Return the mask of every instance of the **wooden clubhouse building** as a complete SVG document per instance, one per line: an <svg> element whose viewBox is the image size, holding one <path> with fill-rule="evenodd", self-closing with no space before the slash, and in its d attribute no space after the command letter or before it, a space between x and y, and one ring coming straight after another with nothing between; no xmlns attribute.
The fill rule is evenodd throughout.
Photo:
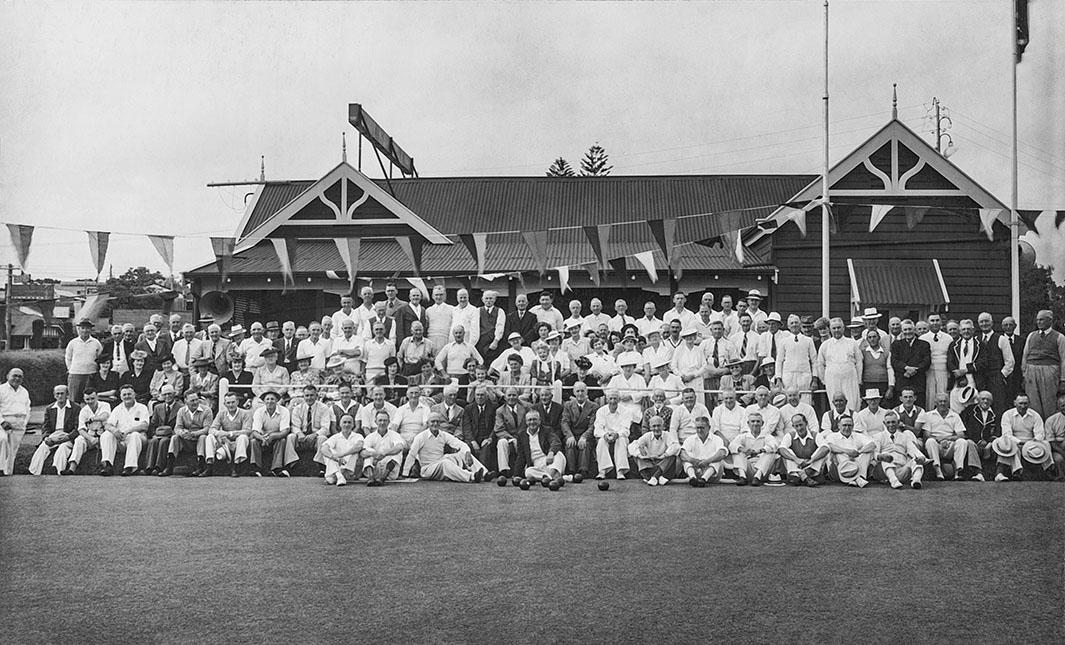
<svg viewBox="0 0 1065 645"><path fill-rule="evenodd" d="M568 299L600 297L610 312L615 298L626 298L631 313L639 316L644 301L655 300L663 313L674 290L688 292L690 307L704 290L736 298L754 288L768 296L763 309L817 315L821 309L820 175L690 175L579 177L480 177L372 179L344 161L317 180L265 181L257 185L235 235L237 248L224 284L214 262L184 273L198 299L212 291L225 291L235 307L231 322L247 324L253 320L309 320L334 312L350 284L334 238L360 237L356 288L370 283L379 293L391 279L403 290L416 272L396 238L405 236L422 242L420 275L428 288L444 283L454 303L454 289L468 287L475 302L481 289L496 289L507 307L517 293L551 289L564 313ZM967 318L987 310L997 318L1010 314L1010 237L1004 216L993 223L993 241L981 228L979 209L1009 209L895 118L832 168L829 177L833 219L830 245L832 315L847 316L868 306L890 315L923 316L934 311ZM545 266L571 265L568 293L558 296L559 275L551 269L542 275L521 231L552 229L613 223L606 255L613 260L607 271L589 270L597 259L582 229L548 230ZM658 247L647 220L677 218L672 267ZM743 225L744 261L721 243L719 214ZM295 241L292 285L286 291L273 238ZM473 256L457 235L489 232L481 278ZM653 249L657 272L655 282L632 254ZM870 233L870 214L878 203L895 206ZM794 219L797 209L806 206L805 237Z"/></svg>

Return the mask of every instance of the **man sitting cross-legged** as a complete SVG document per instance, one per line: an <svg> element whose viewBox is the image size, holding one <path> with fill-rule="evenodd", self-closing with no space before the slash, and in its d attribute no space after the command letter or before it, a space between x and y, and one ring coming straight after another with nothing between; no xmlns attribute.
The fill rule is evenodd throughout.
<svg viewBox="0 0 1065 645"><path fill-rule="evenodd" d="M884 430L874 435L876 457L879 469L883 471L893 489L901 488L908 481L913 489L920 489L922 485L923 466L928 461L918 447L916 439L911 432L902 428L899 416L895 411L889 410L883 418Z"/></svg>
<svg viewBox="0 0 1065 645"><path fill-rule="evenodd" d="M419 478L427 480L439 480L463 482L482 482L486 471L483 465L474 458L467 445L442 429L445 419L440 413L430 413L428 420L428 427L414 437L402 472L404 476L410 476L415 464L419 467ZM445 454L445 447L451 448L457 452Z"/></svg>
<svg viewBox="0 0 1065 645"><path fill-rule="evenodd" d="M709 482L716 482L720 480L724 463L729 453L724 443L718 434L710 432L711 422L706 416L697 418L695 423L696 433L688 437L683 443L679 456L685 472L689 478L689 484L695 487L703 487Z"/></svg>
<svg viewBox="0 0 1065 645"><path fill-rule="evenodd" d="M398 478L403 460L403 453L409 447L399 433L391 429L391 420L388 413L382 410L377 412L375 416L376 428L366 436L361 455L363 459L362 471L367 479L367 486L381 486L389 479L394 480Z"/></svg>
<svg viewBox="0 0 1065 645"><path fill-rule="evenodd" d="M324 477L326 484L334 484L339 487L346 485L349 479L353 480L357 478L358 464L364 443L364 437L355 431L355 421L353 417L345 414L340 418L339 425L340 431L327 439L321 444L319 452L325 465Z"/></svg>
<svg viewBox="0 0 1065 645"><path fill-rule="evenodd" d="M566 468L566 460L558 433L554 430L543 426L540 413L536 410L529 410L525 417L525 430L518 433L514 472L532 480L539 480L545 477L554 480L562 478Z"/></svg>
<svg viewBox="0 0 1065 645"><path fill-rule="evenodd" d="M749 484L756 486L761 485L776 464L778 443L771 435L763 433L763 419L760 412L749 409L747 413L747 428L734 438L729 447L735 468L738 472L737 485L742 486Z"/></svg>
<svg viewBox="0 0 1065 645"><path fill-rule="evenodd" d="M629 445L629 452L636 460L637 466L642 477L647 484L652 486L667 485L673 473L680 447L675 436L670 432L666 432L666 420L660 416L654 416L649 420L650 432L643 434L634 442Z"/></svg>
<svg viewBox="0 0 1065 645"><path fill-rule="evenodd" d="M835 476L843 483L861 488L865 487L868 483L868 471L875 448L875 444L870 438L859 432L855 431L853 418L843 416L838 419L836 431L828 433L824 440L833 455L831 461Z"/></svg>
<svg viewBox="0 0 1065 645"><path fill-rule="evenodd" d="M810 433L808 416L797 412L788 421L791 430L782 438L778 451L784 463L789 484L814 487L823 482L823 476L830 450L823 442L818 442L817 437Z"/></svg>
<svg viewBox="0 0 1065 645"><path fill-rule="evenodd" d="M236 392L227 392L223 402L223 407L214 418L205 441L205 451L208 463L212 464L216 461L231 461L230 477L238 477L248 461L250 452L250 461L257 469L261 464L261 443L251 441L252 413L248 410L239 407L240 397Z"/></svg>

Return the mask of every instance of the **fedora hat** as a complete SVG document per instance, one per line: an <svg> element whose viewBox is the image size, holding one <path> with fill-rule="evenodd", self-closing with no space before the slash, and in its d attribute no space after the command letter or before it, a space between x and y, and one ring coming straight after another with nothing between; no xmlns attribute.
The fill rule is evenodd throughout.
<svg viewBox="0 0 1065 645"><path fill-rule="evenodd" d="M1006 458L1014 457L1017 452L1017 444L1007 437L999 436L994 439L991 443L991 448L998 456Z"/></svg>
<svg viewBox="0 0 1065 645"><path fill-rule="evenodd" d="M246 333L246 330L240 324L236 324L229 331L229 336L231 337L240 334Z"/></svg>
<svg viewBox="0 0 1065 645"><path fill-rule="evenodd" d="M847 481L855 479L859 473L859 468L856 462L850 461L845 461L838 466L837 470L839 477L842 481Z"/></svg>
<svg viewBox="0 0 1065 645"><path fill-rule="evenodd" d="M880 390L877 388L870 388L865 391L863 398L864 400L875 399L881 399L882 397Z"/></svg>
<svg viewBox="0 0 1065 645"><path fill-rule="evenodd" d="M1021 455L1027 462L1038 464L1043 463L1047 458L1050 453L1050 447L1047 442L1039 440L1029 440L1024 443L1021 448Z"/></svg>
<svg viewBox="0 0 1065 645"><path fill-rule="evenodd" d="M762 300L762 295L758 289L751 289L747 294L746 299L755 299Z"/></svg>
<svg viewBox="0 0 1065 645"><path fill-rule="evenodd" d="M767 322L773 322L782 323L782 318L778 312L773 311L768 314L767 318Z"/></svg>
<svg viewBox="0 0 1065 645"><path fill-rule="evenodd" d="M860 317L852 317L850 322L846 326L849 328L855 328L864 327L864 320Z"/></svg>
<svg viewBox="0 0 1065 645"><path fill-rule="evenodd" d="M876 320L882 317L875 307L869 307L869 308L865 308L861 317L862 319L867 321L872 320Z"/></svg>
<svg viewBox="0 0 1065 645"><path fill-rule="evenodd" d="M308 353L304 352L298 352L297 356L296 358L297 362L306 360L309 361L314 359L313 355Z"/></svg>
<svg viewBox="0 0 1065 645"><path fill-rule="evenodd" d="M339 354L337 354L329 358L326 364L326 369L332 369L344 365L346 361L345 357Z"/></svg>
<svg viewBox="0 0 1065 645"><path fill-rule="evenodd" d="M654 370L664 366L672 364L670 358L666 357L659 356L651 362L651 366Z"/></svg>
<svg viewBox="0 0 1065 645"><path fill-rule="evenodd" d="M975 400L976 396L976 390L973 386L967 385L962 387L958 399L958 403L963 406L967 406Z"/></svg>
<svg viewBox="0 0 1065 645"><path fill-rule="evenodd" d="M698 330L694 327L690 327L685 329L681 333L681 337L686 337L698 334Z"/></svg>

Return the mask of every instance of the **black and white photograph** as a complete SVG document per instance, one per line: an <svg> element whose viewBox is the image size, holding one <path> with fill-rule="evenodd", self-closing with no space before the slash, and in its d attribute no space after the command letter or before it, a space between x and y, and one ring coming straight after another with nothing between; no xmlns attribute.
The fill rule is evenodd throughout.
<svg viewBox="0 0 1065 645"><path fill-rule="evenodd" d="M0 252L0 641L6 644L575 643L1065 643L1065 0L337 1L0 0Z"/></svg>

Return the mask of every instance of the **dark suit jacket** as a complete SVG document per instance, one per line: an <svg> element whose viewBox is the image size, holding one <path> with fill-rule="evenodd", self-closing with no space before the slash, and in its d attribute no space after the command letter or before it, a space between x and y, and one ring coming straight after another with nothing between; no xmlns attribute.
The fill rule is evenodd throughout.
<svg viewBox="0 0 1065 645"><path fill-rule="evenodd" d="M593 435L593 425L595 413L599 406L587 399L581 406L574 397L563 404L562 427L562 435L567 440L571 437L578 439L584 437L590 440Z"/></svg>
<svg viewBox="0 0 1065 645"><path fill-rule="evenodd" d="M986 421L979 415L979 405L972 405L962 411L961 415L966 431L966 438L975 442L982 441L990 442L1000 435L1000 431L998 423L998 418L993 408L988 408L988 416Z"/></svg>
<svg viewBox="0 0 1065 645"><path fill-rule="evenodd" d="M923 392L926 386L925 381L927 371L930 366L930 345L925 341L914 338L912 346L906 341L901 339L892 343L890 348L891 354L891 366L895 374L896 384L896 393L905 388L913 389L917 392ZM917 373L911 378L904 377L905 370L907 366L917 368Z"/></svg>
<svg viewBox="0 0 1065 645"><path fill-rule="evenodd" d="M69 434L72 438L78 427L78 419L80 411L80 407L73 402L69 402L69 407L66 412L62 428L56 428L57 410L54 403L45 409L45 414L44 423L41 430L43 437L46 438L52 433L58 430Z"/></svg>
<svg viewBox="0 0 1065 645"><path fill-rule="evenodd" d="M156 346L154 351L150 348L146 340L139 341L135 346L135 350L142 350L148 354L144 370L152 372L158 370L162 357L172 354L172 346L168 338L157 336Z"/></svg>
<svg viewBox="0 0 1065 645"><path fill-rule="evenodd" d="M985 370L987 366L987 354L982 350L981 343L976 337L969 339L972 347L971 361L964 366L968 373L975 376ZM966 340L960 336L958 339L952 342L947 351L947 369L953 379L953 371L962 367L960 355L962 345Z"/></svg>
<svg viewBox="0 0 1065 645"><path fill-rule="evenodd" d="M460 426L461 434L459 438L468 443L474 441L480 443L491 438L494 430L496 407L491 401L486 401L483 416L478 405L474 402L467 405L464 409Z"/></svg>
<svg viewBox="0 0 1065 645"><path fill-rule="evenodd" d="M282 337L273 341L274 348L278 351L278 364L283 367L291 373L297 369L297 363L296 358L298 345L300 341L294 337L291 340L291 345L287 352L285 346L286 339Z"/></svg>
<svg viewBox="0 0 1065 645"><path fill-rule="evenodd" d="M499 440L508 437L517 437L518 433L525 432L526 426L525 414L532 408L520 402L516 406L516 417L512 413L508 404L502 401L497 408L495 414L494 433Z"/></svg>
<svg viewBox="0 0 1065 645"><path fill-rule="evenodd" d="M523 475L526 468L533 465L530 444L531 436L524 430L517 435L517 448L514 466L512 472ZM558 434L542 426L536 435L542 452L546 455L562 450Z"/></svg>
<svg viewBox="0 0 1065 645"><path fill-rule="evenodd" d="M146 368L141 372L140 376L135 376L133 368L123 374L119 381L120 387L128 384L132 386L136 396L136 400L141 403L146 403L151 399L150 387L154 372Z"/></svg>
<svg viewBox="0 0 1065 645"><path fill-rule="evenodd" d="M396 340L397 350L403 339L411 335L410 329L413 322L417 321L421 323L423 327L423 331L428 332L428 320L425 306L421 305L421 315L416 315L409 303L405 303L397 309L394 315L394 319L397 326L397 333Z"/></svg>
<svg viewBox="0 0 1065 645"><path fill-rule="evenodd" d="M102 344L101 356L114 357L115 343L114 338L107 338ZM130 354L135 350L136 341L122 339L122 341L124 354L127 360L127 368L133 367L128 363Z"/></svg>
<svg viewBox="0 0 1065 645"><path fill-rule="evenodd" d="M524 316L519 316L517 310L506 315L505 328L503 338L506 339L510 333L516 332L522 335L523 341L523 345L530 346L538 337L536 327L538 319L535 315L526 310Z"/></svg>
<svg viewBox="0 0 1065 645"><path fill-rule="evenodd" d="M154 407L149 422L148 437L155 436L156 432L159 428L167 428L171 431L165 434L171 434L176 423L177 414L182 405L176 398L168 413L164 402L157 403Z"/></svg>
<svg viewBox="0 0 1065 645"><path fill-rule="evenodd" d="M540 402L531 408L540 414L542 427L556 433L561 437L562 435L562 417L563 413L562 404L556 401L552 400L548 408L545 408Z"/></svg>

